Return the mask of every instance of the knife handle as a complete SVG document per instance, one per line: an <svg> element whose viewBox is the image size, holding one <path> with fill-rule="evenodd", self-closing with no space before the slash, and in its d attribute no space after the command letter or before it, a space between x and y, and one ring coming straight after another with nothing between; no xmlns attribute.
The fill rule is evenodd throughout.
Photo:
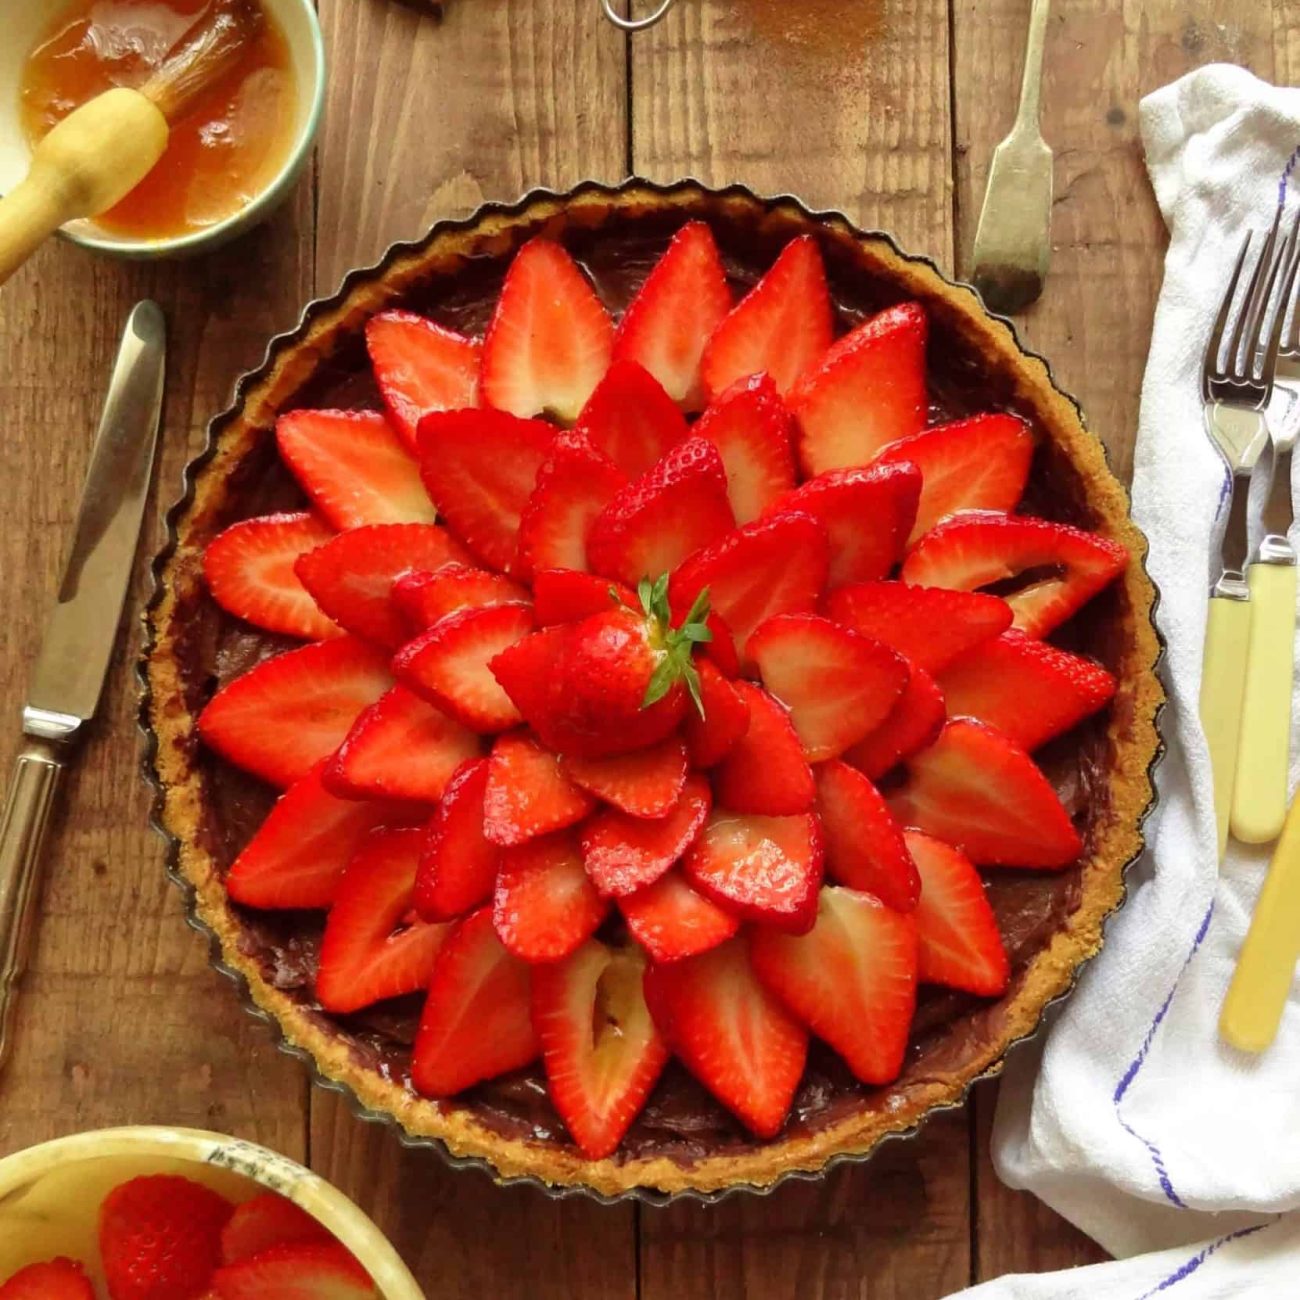
<svg viewBox="0 0 1300 1300"><path fill-rule="evenodd" d="M63 769L63 760L57 747L47 742L28 739L17 757L13 778L0 823L0 1071L5 1066L11 1047L19 981L25 969L37 913L40 854L50 813Z"/></svg>
<svg viewBox="0 0 1300 1300"><path fill-rule="evenodd" d="M1294 563L1254 563L1246 572L1251 596L1251 628L1230 824L1233 836L1244 843L1261 844L1277 839L1285 820L1289 758L1294 644L1296 624L1297 573Z"/></svg>
<svg viewBox="0 0 1300 1300"><path fill-rule="evenodd" d="M1199 705L1199 713L1206 737L1211 763L1219 859L1221 863L1226 844L1237 762L1243 693L1251 628L1251 604L1249 600L1216 595L1209 598Z"/></svg>

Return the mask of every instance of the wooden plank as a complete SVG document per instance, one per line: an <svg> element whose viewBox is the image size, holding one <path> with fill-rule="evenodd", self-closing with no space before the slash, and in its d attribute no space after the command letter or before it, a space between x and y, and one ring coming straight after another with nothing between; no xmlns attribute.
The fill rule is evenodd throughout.
<svg viewBox="0 0 1300 1300"><path fill-rule="evenodd" d="M516 6L450 3L440 23L391 3L325 0L321 9L333 64L320 162L317 267L322 289L330 288L349 267L373 261L392 240L419 235L437 218L464 215L486 199L510 199L539 184L560 188L590 176L614 180L624 172L626 81L623 37L600 17L595 0L559 0ZM447 1170L431 1152L403 1152L389 1134L356 1121L337 1098L317 1092L312 1099L311 1150L313 1165L372 1212L432 1295L445 1296L631 1296L635 1288L635 1208L607 1209L585 1200L553 1201L527 1188L502 1191L480 1173Z"/></svg>

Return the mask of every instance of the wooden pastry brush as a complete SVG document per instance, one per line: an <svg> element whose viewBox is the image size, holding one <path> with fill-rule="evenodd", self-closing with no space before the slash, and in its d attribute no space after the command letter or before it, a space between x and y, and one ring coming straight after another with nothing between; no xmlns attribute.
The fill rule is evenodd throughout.
<svg viewBox="0 0 1300 1300"><path fill-rule="evenodd" d="M190 109L199 95L231 69L255 38L265 18L254 0L213 0L140 89L116 87L87 102L58 123L36 146L27 177L0 202L0 283L4 282L50 234L69 221L97 216L123 199L152 169L166 148L170 126Z"/></svg>

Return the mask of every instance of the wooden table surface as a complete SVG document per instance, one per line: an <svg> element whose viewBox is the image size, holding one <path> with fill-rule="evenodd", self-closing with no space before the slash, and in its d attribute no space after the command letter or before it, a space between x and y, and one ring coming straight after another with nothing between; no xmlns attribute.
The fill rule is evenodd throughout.
<svg viewBox="0 0 1300 1300"><path fill-rule="evenodd" d="M0 772L9 770L25 683L71 527L104 384L125 311L143 295L163 304L172 334L161 459L132 601L140 610L160 515L238 372L259 358L268 334L292 325L303 302L434 221L541 184L561 188L586 177L737 181L843 211L960 273L966 268L989 153L1014 113L1029 0L681 0L661 27L628 39L598 15L598 0L449 0L441 22L390 0L320 0L330 67L328 105L314 168L273 222L208 259L153 267L106 261L65 245L48 247L0 293L0 453L6 487L0 522L0 707ZM999 1185L986 1154L995 1087L983 1084L965 1112L933 1120L915 1142L892 1145L868 1166L717 1207L617 1208L497 1188L480 1173L448 1171L429 1153L409 1153L309 1084L208 967L205 944L187 929L151 832L136 729L135 617L123 634L101 718L72 779L49 846L42 922L20 1016L16 1054L0 1085L0 1156L59 1134L128 1122L167 1122L232 1131L305 1161L352 1194L392 1238L431 1296L674 1300L852 1296L928 1300L998 1274L1094 1262L1101 1252L1038 1202ZM1300 0L1057 0L1047 36L1043 129L1057 156L1053 262L1044 299L1024 317L1023 332L1080 400L1126 476L1165 236L1141 163L1136 113L1139 96L1202 63L1226 59L1284 84L1300 75Z"/></svg>

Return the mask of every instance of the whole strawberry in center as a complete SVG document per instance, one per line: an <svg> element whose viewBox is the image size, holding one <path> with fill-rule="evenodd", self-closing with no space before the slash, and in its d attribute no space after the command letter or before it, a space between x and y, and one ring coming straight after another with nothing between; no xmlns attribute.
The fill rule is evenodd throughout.
<svg viewBox="0 0 1300 1300"><path fill-rule="evenodd" d="M680 626L672 627L667 594L668 575L642 581L638 590L639 609L624 604L611 587L611 607L574 624L545 629L527 637L492 659L493 674L546 746L564 754L594 758L624 753L650 746L670 734L681 722L690 698L701 712L699 680L692 658L693 645L712 639L705 623L708 612L708 591L701 592Z"/></svg>

